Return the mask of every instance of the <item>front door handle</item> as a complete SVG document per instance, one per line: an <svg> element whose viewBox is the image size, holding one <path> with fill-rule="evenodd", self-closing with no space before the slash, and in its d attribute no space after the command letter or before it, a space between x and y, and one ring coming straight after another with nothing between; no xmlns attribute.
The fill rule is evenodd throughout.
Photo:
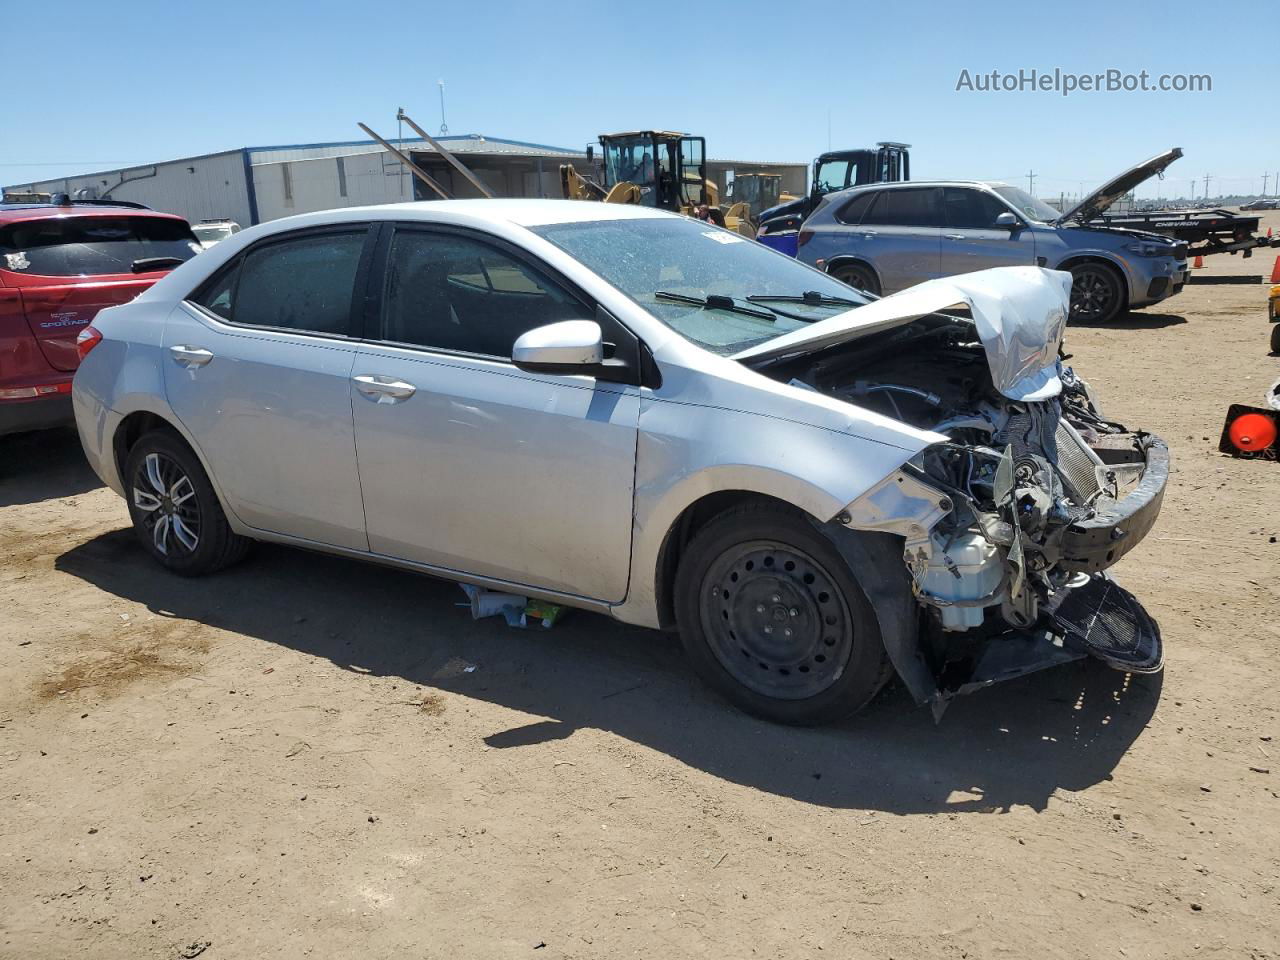
<svg viewBox="0 0 1280 960"><path fill-rule="evenodd" d="M176 363L187 368L193 368L207 364L212 360L214 355L211 351L198 347L187 345L174 345L169 348L172 357Z"/></svg>
<svg viewBox="0 0 1280 960"><path fill-rule="evenodd" d="M966 236L962 234L950 234L948 235L943 235L946 239L958 241L966 239Z"/></svg>
<svg viewBox="0 0 1280 960"><path fill-rule="evenodd" d="M878 235L878 231L870 230L868 231L862 231L862 236L865 238L872 238Z"/></svg>
<svg viewBox="0 0 1280 960"><path fill-rule="evenodd" d="M351 378L357 390L368 399L381 404L395 403L410 398L416 391L416 387L412 384L389 377L372 375L358 375Z"/></svg>

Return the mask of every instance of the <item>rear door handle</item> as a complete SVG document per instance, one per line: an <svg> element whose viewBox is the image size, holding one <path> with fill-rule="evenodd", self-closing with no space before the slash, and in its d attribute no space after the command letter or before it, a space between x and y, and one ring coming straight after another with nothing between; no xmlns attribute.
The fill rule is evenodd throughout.
<svg viewBox="0 0 1280 960"><path fill-rule="evenodd" d="M389 377L373 375L358 375L351 378L357 390L367 398L377 403L384 404L396 403L409 398L416 392L416 387L412 384Z"/></svg>
<svg viewBox="0 0 1280 960"><path fill-rule="evenodd" d="M186 345L174 345L169 348L172 357L179 365L190 368L206 365L212 360L214 355L211 351L198 347Z"/></svg>
<svg viewBox="0 0 1280 960"><path fill-rule="evenodd" d="M872 238L878 235L878 232L873 230L864 230L861 235L865 238Z"/></svg>
<svg viewBox="0 0 1280 960"><path fill-rule="evenodd" d="M958 241L966 239L966 236L962 234L949 234L944 236L946 239Z"/></svg>

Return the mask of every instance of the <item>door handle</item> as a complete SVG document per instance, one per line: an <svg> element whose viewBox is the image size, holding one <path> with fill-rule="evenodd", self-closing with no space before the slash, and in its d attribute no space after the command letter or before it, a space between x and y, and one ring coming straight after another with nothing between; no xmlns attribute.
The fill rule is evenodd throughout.
<svg viewBox="0 0 1280 960"><path fill-rule="evenodd" d="M416 391L416 387L412 384L389 377L372 375L359 375L352 378L357 390L367 398L381 404L395 403L410 398Z"/></svg>
<svg viewBox="0 0 1280 960"><path fill-rule="evenodd" d="M862 231L862 236L865 238L872 238L878 235L878 231L871 230L869 231Z"/></svg>
<svg viewBox="0 0 1280 960"><path fill-rule="evenodd" d="M211 351L202 348L186 345L174 345L169 348L172 357L178 364L188 368L198 367L207 364L212 360L214 355Z"/></svg>
<svg viewBox="0 0 1280 960"><path fill-rule="evenodd" d="M966 236L962 234L949 234L944 236L946 239L958 241L966 239Z"/></svg>

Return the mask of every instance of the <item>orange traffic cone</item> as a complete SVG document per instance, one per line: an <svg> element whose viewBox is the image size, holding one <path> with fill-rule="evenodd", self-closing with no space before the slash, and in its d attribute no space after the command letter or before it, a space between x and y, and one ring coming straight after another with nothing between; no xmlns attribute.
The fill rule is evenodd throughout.
<svg viewBox="0 0 1280 960"><path fill-rule="evenodd" d="M1275 284L1280 284L1280 256L1277 256L1270 279L1270 283Z"/></svg>
<svg viewBox="0 0 1280 960"><path fill-rule="evenodd" d="M1272 228L1268 227L1267 233L1267 237L1270 238L1272 237Z"/></svg>
<svg viewBox="0 0 1280 960"><path fill-rule="evenodd" d="M1203 256L1197 255L1194 259L1192 266L1193 269L1200 269L1204 267Z"/></svg>

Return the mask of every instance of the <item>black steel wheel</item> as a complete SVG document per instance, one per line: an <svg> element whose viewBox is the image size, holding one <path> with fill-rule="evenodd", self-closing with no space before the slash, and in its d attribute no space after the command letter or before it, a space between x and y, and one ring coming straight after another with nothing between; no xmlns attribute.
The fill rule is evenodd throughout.
<svg viewBox="0 0 1280 960"><path fill-rule="evenodd" d="M1115 269L1105 264L1094 262L1087 262L1072 267L1070 271L1073 279L1070 297L1069 320L1077 322L1091 322L1104 323L1113 320L1125 307L1124 286L1123 281Z"/></svg>
<svg viewBox="0 0 1280 960"><path fill-rule="evenodd" d="M830 275L841 282L847 285L874 295L880 295L880 283L874 271L870 268L861 264L840 264L830 269Z"/></svg>
<svg viewBox="0 0 1280 960"><path fill-rule="evenodd" d="M741 708L770 720L798 724L830 723L856 711L872 698L888 676L888 665L876 618L856 579L830 541L805 518L774 504L759 503L732 510L711 521L696 535L683 556L677 576L676 609L682 640L693 665L702 678Z"/></svg>
<svg viewBox="0 0 1280 960"><path fill-rule="evenodd" d="M129 451L123 473L130 514L136 534L146 550L165 567L184 575L197 575L215 571L241 559L250 542L232 532L212 487L198 459L182 439L173 433L161 430L145 434Z"/></svg>

